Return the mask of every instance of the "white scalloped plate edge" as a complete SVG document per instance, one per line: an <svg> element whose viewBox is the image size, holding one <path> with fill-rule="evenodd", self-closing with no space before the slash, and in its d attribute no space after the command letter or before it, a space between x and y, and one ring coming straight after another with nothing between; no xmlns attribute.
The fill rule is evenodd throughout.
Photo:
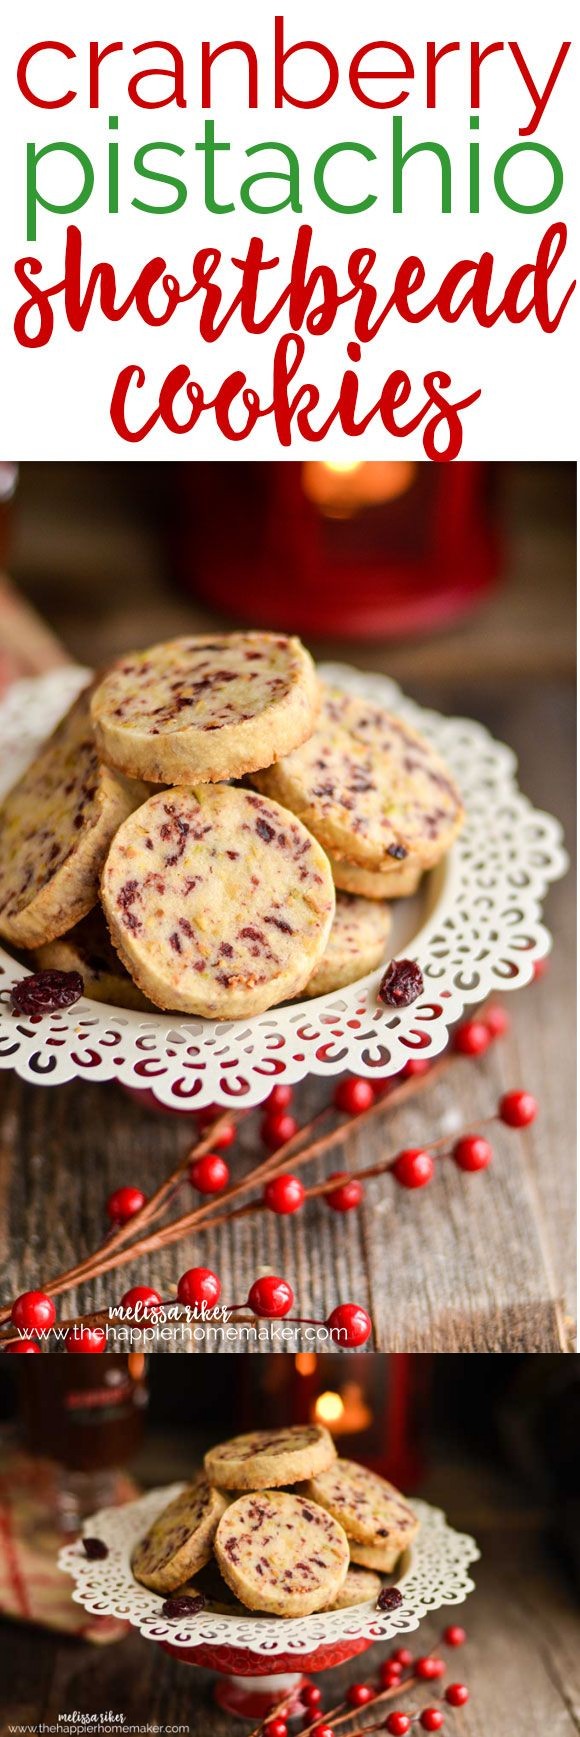
<svg viewBox="0 0 580 1737"><path fill-rule="evenodd" d="M101 1537L108 1547L108 1558L89 1562L79 1541L62 1547L57 1562L62 1571L75 1578L73 1601L93 1614L126 1620L150 1641L169 1641L176 1647L229 1646L271 1655L288 1652L307 1653L316 1647L359 1638L382 1640L415 1630L426 1614L439 1608L462 1603L475 1586L467 1570L481 1555L473 1538L451 1528L443 1511L419 1499L411 1502L422 1524L397 1584L403 1594L404 1604L395 1612L381 1613L371 1604L290 1620L203 1612L200 1616L179 1625L162 1616L164 1598L138 1585L131 1572L130 1559L135 1543L158 1513L185 1487L182 1482L150 1492L132 1503L100 1511L84 1523L84 1535Z"/></svg>
<svg viewBox="0 0 580 1737"><path fill-rule="evenodd" d="M0 1012L0 1068L13 1068L23 1079L50 1086L79 1076L98 1081L116 1079L135 1090L151 1090L161 1105L186 1112L213 1103L250 1107L261 1102L280 1080L295 1084L309 1073L332 1077L347 1070L372 1078L396 1074L413 1054L431 1058L446 1048L449 1028L467 1007L494 991L517 989L532 981L535 961L549 952L552 938L540 918L547 886L569 866L558 821L531 805L516 787L516 760L510 748L494 741L483 725L468 719L441 717L406 698L389 678L338 665L324 665L320 673L340 686L379 699L421 729L447 760L463 791L467 824L445 862L428 879L430 908L408 947L423 969L426 993L409 1008L395 1013L376 1002L382 967L340 992L274 1009L244 1022L221 1023L120 1010L85 998L69 1011L37 1024ZM74 666L14 685L0 706L0 738L7 744L10 775L3 780L8 787L91 673ZM22 976L25 969L0 946L0 975Z"/></svg>

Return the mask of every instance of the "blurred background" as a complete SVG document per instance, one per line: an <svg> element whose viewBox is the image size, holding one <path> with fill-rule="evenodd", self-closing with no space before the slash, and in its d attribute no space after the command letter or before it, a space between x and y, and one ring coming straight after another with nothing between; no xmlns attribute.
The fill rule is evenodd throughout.
<svg viewBox="0 0 580 1737"><path fill-rule="evenodd" d="M297 631L323 654L355 645L357 662L373 663L379 642L388 647L389 671L401 678L476 681L479 677L572 675L574 653L575 527L575 466L567 464L494 464L361 463L339 467L320 462L239 464L54 464L0 466L0 567L8 564L22 604L31 603L74 658L101 663L122 650L217 620ZM0 643L25 665L44 652L23 612L20 633L7 588L0 603Z"/></svg>
<svg viewBox="0 0 580 1737"><path fill-rule="evenodd" d="M465 1652L451 1661L452 1673L469 1683L472 1702L462 1724L463 1737L498 1737L506 1731L528 1737L550 1730L571 1737L578 1700L580 1572L580 1359L575 1356L315 1356L167 1360L130 1358L39 1358L0 1368L0 1644L6 1717L35 1720L72 1706L85 1712L106 1708L148 1719L189 1718L194 1737L225 1737L232 1727L213 1705L210 1673L189 1671L110 1619L94 1619L70 1602L67 1581L53 1570L57 1546L96 1505L130 1499L139 1489L190 1476L207 1445L244 1429L319 1419L333 1432L339 1452L361 1461L446 1510L453 1526L475 1534L483 1555L474 1572L476 1591L459 1615L470 1636ZM355 1660L322 1682L327 1704L340 1698L347 1683L376 1670L378 1650L362 1665ZM436 1646L446 1615L422 1623L420 1652Z"/></svg>

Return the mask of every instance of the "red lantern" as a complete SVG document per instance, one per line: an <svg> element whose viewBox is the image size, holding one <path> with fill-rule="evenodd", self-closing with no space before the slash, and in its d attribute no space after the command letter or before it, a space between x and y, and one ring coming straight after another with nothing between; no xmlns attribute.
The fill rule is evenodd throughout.
<svg viewBox="0 0 580 1737"><path fill-rule="evenodd" d="M480 602L494 580L499 564L492 467L476 463L449 465L402 462L364 462L346 466L318 462L208 464L181 469L181 512L177 556L180 581L214 609L243 623L317 637L395 637L443 626Z"/></svg>

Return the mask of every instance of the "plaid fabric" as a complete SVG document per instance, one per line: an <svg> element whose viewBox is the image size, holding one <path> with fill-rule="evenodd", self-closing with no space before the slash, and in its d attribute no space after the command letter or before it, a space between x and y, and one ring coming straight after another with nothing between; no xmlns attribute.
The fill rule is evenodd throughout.
<svg viewBox="0 0 580 1737"><path fill-rule="evenodd" d="M0 1443L0 1615L62 1632L99 1644L122 1638L128 1631L128 1625L113 1618L93 1616L72 1602L72 1583L57 1567L57 1551L66 1540L58 1526L58 1486L62 1472L52 1461L27 1454L6 1440ZM111 1474L114 1485L113 1501L122 1504L139 1494L135 1485L122 1471Z"/></svg>

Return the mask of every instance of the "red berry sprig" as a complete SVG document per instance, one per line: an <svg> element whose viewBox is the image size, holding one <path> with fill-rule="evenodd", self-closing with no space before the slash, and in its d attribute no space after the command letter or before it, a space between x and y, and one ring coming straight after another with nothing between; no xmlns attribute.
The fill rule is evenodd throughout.
<svg viewBox="0 0 580 1737"><path fill-rule="evenodd" d="M382 1703L409 1695L422 1682L437 1682L446 1670L445 1662L435 1650L416 1659L408 1648L402 1646L397 1648L380 1664L378 1682L357 1682L348 1687L344 1701L323 1712L321 1692L317 1685L307 1683L298 1698L307 1715L301 1737L321 1737L324 1732L335 1734L339 1726L351 1721L367 1706L379 1719L358 1728L357 1737L363 1737L379 1731L388 1732L391 1737L406 1737L414 1726L426 1731L439 1731L446 1721L443 1706L430 1705L407 1712L397 1707L382 1718ZM444 1690L444 1703L450 1708L459 1709L467 1704L470 1692L464 1683L452 1683ZM457 1625L451 1625L443 1631L440 1644L455 1648L464 1644L467 1638L465 1630ZM281 1715L286 1723L289 1711L294 1711L294 1702L289 1701L274 1709L267 1719ZM268 1720L251 1733L249 1737L268 1737Z"/></svg>
<svg viewBox="0 0 580 1737"><path fill-rule="evenodd" d="M127 1224L136 1215L141 1213L147 1202L147 1196L136 1186L126 1185L120 1187L109 1196L106 1202L106 1215L114 1226L121 1226Z"/></svg>
<svg viewBox="0 0 580 1737"><path fill-rule="evenodd" d="M230 1173L228 1165L219 1153L210 1152L192 1162L189 1167L189 1180L193 1188L203 1195L213 1195L222 1192L227 1186L230 1180Z"/></svg>
<svg viewBox="0 0 580 1737"><path fill-rule="evenodd" d="M346 1172L335 1172L313 1188L305 1188L294 1170L339 1143L349 1133L349 1119L321 1138L310 1138L320 1117L299 1131L288 1109L292 1102L292 1086L275 1085L266 1106L266 1119L287 1117L286 1126L277 1121L274 1153L238 1182L230 1183L229 1170L218 1150L231 1144L237 1131L231 1112L219 1113L212 1107L196 1113L201 1139L149 1199L136 1185L122 1185L107 1200L107 1214L112 1228L100 1249L49 1283L39 1294L45 1311L54 1309L53 1295L179 1240L193 1230L215 1227L236 1214L265 1210L291 1217L311 1198L324 1197L331 1211L355 1211L364 1198L364 1180L392 1169L395 1182L411 1191L425 1187L436 1172L434 1157L450 1156L461 1171L474 1172L487 1168L492 1158L491 1146L482 1134L467 1130L450 1149L446 1138L430 1143L430 1149L410 1148L354 1176ZM380 1111L385 1094L413 1091L413 1076L444 1066L448 1057L431 1064L421 1057L411 1057L398 1081L386 1083L354 1078L338 1081L333 1103L347 1117L369 1117ZM343 1332L346 1348L356 1348L370 1337L371 1319L358 1304L341 1304L323 1325ZM531 1124L538 1110L532 1095L522 1090L503 1094L496 1118L511 1128L523 1128ZM186 1176L208 1199L206 1203L147 1234ZM33 1339L34 1332L49 1331L48 1319L25 1314L26 1293L0 1312L0 1322L10 1320L22 1339ZM503 1009L491 1007L464 1025L485 1024L490 1041L502 1034L508 1021ZM261 1197L217 1216L214 1195L224 1191L227 1205L262 1180ZM177 1300L185 1306L215 1306L219 1299L219 1280L212 1274L209 1294L187 1296L182 1288ZM155 1306L158 1293L149 1287L134 1286L126 1295ZM92 1315L65 1326L100 1330L100 1317ZM289 1171L283 1162L292 1150L293 1168ZM4 1349L12 1349L12 1338L4 1336ZM270 1124L267 1141L272 1147L274 1130ZM287 1136L282 1150L277 1143L281 1133ZM23 1312L17 1321L11 1312L21 1307Z"/></svg>

